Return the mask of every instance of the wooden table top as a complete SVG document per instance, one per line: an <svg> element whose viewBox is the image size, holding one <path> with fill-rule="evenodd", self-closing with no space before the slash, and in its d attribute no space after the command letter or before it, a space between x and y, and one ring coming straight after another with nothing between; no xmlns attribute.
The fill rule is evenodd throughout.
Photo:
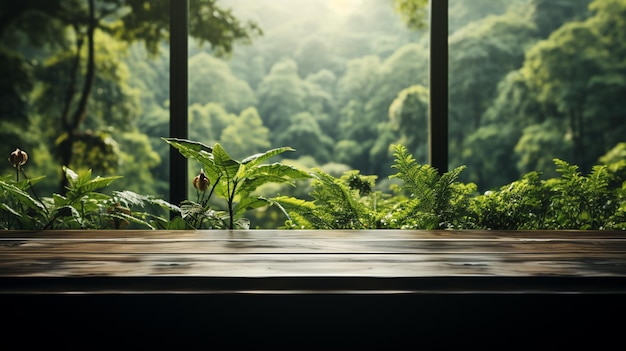
<svg viewBox="0 0 626 351"><path fill-rule="evenodd" d="M449 292L456 293L479 291L507 293L513 292L626 293L626 231L423 231L401 230L341 231L332 230L164 231L137 230L100 231L0 231L0 293L56 293L79 292L155 293L166 292L177 293L247 292L279 291L287 293L352 291L357 292L384 291L391 293Z"/></svg>

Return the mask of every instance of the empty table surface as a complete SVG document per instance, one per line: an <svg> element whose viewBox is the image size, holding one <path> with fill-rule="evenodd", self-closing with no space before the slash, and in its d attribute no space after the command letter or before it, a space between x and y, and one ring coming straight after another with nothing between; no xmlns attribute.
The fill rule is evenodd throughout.
<svg viewBox="0 0 626 351"><path fill-rule="evenodd" d="M450 292L485 291L501 292L538 291L585 292L626 292L626 232L608 231L441 231L373 230L368 231L330 230L167 231L134 230L102 231L67 230L63 231L3 231L0 236L0 292L21 292L26 293L79 291L156 292L277 291L293 293L302 292L368 291L409 292L429 291Z"/></svg>

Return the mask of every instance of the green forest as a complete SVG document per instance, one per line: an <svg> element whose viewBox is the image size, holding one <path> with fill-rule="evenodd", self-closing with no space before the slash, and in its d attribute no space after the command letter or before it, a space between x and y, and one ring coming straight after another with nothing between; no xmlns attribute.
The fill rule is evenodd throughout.
<svg viewBox="0 0 626 351"><path fill-rule="evenodd" d="M428 163L428 24L423 0L190 0L189 85L189 138L208 145L221 144L235 160L274 148L289 147L296 151L279 155L279 161L303 169L318 168L336 178L352 171L375 178L375 189L385 193L394 182L394 145L403 145L419 164ZM464 167L457 180L474 184L481 194L536 172L546 178L559 175L554 158L577 166L586 174L599 164L626 159L626 0L449 0L449 169ZM24 171L31 177L46 175L37 183L39 193L64 192L68 184L62 166L103 176L121 176L110 188L168 198L170 145L162 139L169 136L169 1L113 0L33 0L0 3L0 147L8 155L17 148L28 151L29 159ZM306 198L311 188L269 184L260 193ZM0 175L15 174L11 162L0 163ZM265 226L276 227L282 221L270 215ZM200 165L190 161L189 174L197 175ZM190 179L189 198L197 196ZM414 13L410 4L421 4Z"/></svg>

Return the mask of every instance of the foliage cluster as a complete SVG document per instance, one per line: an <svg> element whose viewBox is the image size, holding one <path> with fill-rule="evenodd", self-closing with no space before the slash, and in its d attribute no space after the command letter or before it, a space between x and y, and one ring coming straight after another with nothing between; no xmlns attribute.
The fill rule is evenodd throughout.
<svg viewBox="0 0 626 351"><path fill-rule="evenodd" d="M386 180L391 173L392 144L404 144L418 162L427 163L428 37L425 31L412 31L413 24L424 24L426 0L299 1L296 12L292 0L197 0L190 3L189 94L189 139L221 144L237 159L261 150L289 144L300 152L283 156L313 159L320 170L337 163ZM556 157L580 166L587 173L600 156L624 138L624 67L626 0L449 0L449 130L450 166L467 165L458 180L476 183L481 191L507 183L534 169L547 176L557 176L552 159ZM169 98L168 1L118 0L36 0L0 2L0 72L4 78L0 85L0 149L10 150L18 145L38 152L37 164L31 164L31 172L51 175L37 185L48 193L61 187L53 172L64 178L60 165L66 165L78 172L92 168L95 175L124 175L113 187L167 196L168 146L159 138L169 134Z"/></svg>
<svg viewBox="0 0 626 351"><path fill-rule="evenodd" d="M197 190L203 194L196 201L190 200L183 201L180 208L182 221L169 228L190 229L198 229L203 228L220 229L249 228L249 220L243 217L244 213L249 210L273 204L270 199L253 194L258 187L270 182L277 183L295 185L294 180L309 178L308 173L285 164L279 163L266 164L262 162L280 154L294 149L287 147L273 149L247 157L241 161L234 160L225 149L218 143L211 147L198 142L173 138L163 139L187 158L197 161L202 167L200 176L204 175L207 179L206 187L195 185ZM226 202L226 210L216 210L210 202L213 193ZM205 198L204 193L210 188L209 194Z"/></svg>
<svg viewBox="0 0 626 351"><path fill-rule="evenodd" d="M465 166L440 174L430 165L419 164L403 145L395 145L394 152L396 173L390 176L402 181L393 187L395 195L386 197L380 192L363 192L357 184L368 183L368 188L372 186L371 177L364 177L352 172L348 177L334 178L318 170L314 173L313 189L313 201L305 201L291 197L279 197L274 200L290 211L291 217L287 224L288 228L361 229L399 228L404 229L444 229L557 230L573 229L592 230L626 230L626 185L613 182L617 170L610 171L608 165L596 165L588 175L581 175L577 166L558 159L554 160L559 177L542 180L539 172L534 171L511 183L494 190L479 194L475 184L459 182L459 177ZM361 182L354 182L353 177L361 177Z"/></svg>
<svg viewBox="0 0 626 351"><path fill-rule="evenodd" d="M243 216L247 211L266 206L277 206L286 217L284 229L426 229L453 230L476 229L527 230L539 229L626 230L626 183L623 178L625 165L621 162L594 166L590 174L582 175L577 166L558 159L554 160L559 177L542 180L539 172L534 171L511 183L480 195L475 184L459 182L459 177L465 165L441 174L431 166L418 163L404 145L394 145L394 163L391 167L397 172L389 177L397 181L390 186L392 195L375 189L376 176L363 175L352 169L337 178L316 168L309 172L278 162L266 165L265 160L294 149L287 147L273 149L247 157L240 161L234 160L219 143L211 147L195 141L164 137L165 142L189 159L197 161L203 167L193 183L198 193L197 200L186 200L178 206L153 196L142 195L129 191L115 191L106 195L103 190L120 177L93 177L90 171L79 174L66 167L64 171L69 184L65 195L56 194L42 199L34 192L34 185L44 177L27 179L22 163L12 161L18 172L15 180L10 176L0 177L0 228L37 230L52 229L115 229L140 227L154 229L250 229L250 221ZM256 190L264 184L273 183L295 185L295 180L310 180L310 200L287 196L264 197L256 194ZM151 206L160 210L161 216L147 210Z"/></svg>
<svg viewBox="0 0 626 351"><path fill-rule="evenodd" d="M2 203L0 210L0 229L22 229L35 230L58 229L122 229L133 223L152 229L162 229L168 221L167 217L160 216L146 207L151 206L168 210L173 208L165 201L155 197L138 194L129 190L119 191L113 191L111 195L104 193L103 189L121 177L117 176L108 177L92 176L91 171L86 171L79 174L64 166L64 171L68 181L67 191L65 195L55 193L50 197L40 198L34 190L34 185L44 177L30 179L24 176L25 180L13 180L11 176L0 177L0 196Z"/></svg>

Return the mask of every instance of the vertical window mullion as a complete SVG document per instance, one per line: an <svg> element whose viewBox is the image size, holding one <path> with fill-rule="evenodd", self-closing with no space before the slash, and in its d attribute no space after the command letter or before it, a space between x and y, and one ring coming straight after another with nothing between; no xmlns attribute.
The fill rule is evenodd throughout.
<svg viewBox="0 0 626 351"><path fill-rule="evenodd" d="M170 0L170 7L170 116L169 127L170 137L187 139L188 135L188 43L189 25L188 20L189 0ZM179 204L186 198L188 181L187 160L175 149L170 146L170 203Z"/></svg>
<svg viewBox="0 0 626 351"><path fill-rule="evenodd" d="M437 169L440 175L447 172L448 164L448 0L431 0L429 3L430 42L429 73L429 88L430 92L429 111L429 138L428 142L429 152L429 161L430 165Z"/></svg>

